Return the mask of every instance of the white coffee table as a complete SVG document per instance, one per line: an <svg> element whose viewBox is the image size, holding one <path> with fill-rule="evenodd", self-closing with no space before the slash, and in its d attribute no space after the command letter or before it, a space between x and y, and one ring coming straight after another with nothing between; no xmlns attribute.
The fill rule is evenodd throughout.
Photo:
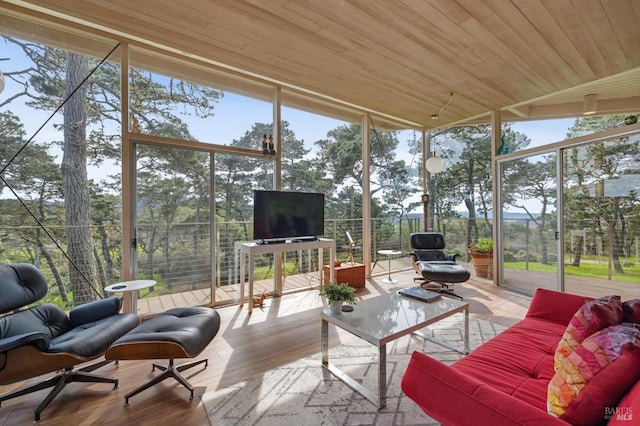
<svg viewBox="0 0 640 426"><path fill-rule="evenodd" d="M386 344L403 336L412 333L448 348L464 354L469 353L469 307L468 303L446 297L442 297L432 302L425 302L405 297L395 292L357 302L352 312L344 312L337 314L333 314L326 310L322 312L321 339L322 366L353 389L360 393L380 409L386 406L387 379L386 374ZM379 355L378 390L377 395L352 378L335 366L329 363L329 352L328 348L329 334L329 323L345 330L378 347ZM462 349L419 332L424 327L460 312L464 312L464 345ZM391 315L393 321L388 320L389 316L381 314L388 311L397 312L397 315Z"/></svg>
<svg viewBox="0 0 640 426"><path fill-rule="evenodd" d="M123 312L128 313L133 313L137 314L137 306L138 290L154 286L157 282L154 280L132 280L113 284L105 287L105 291L110 293L123 292Z"/></svg>
<svg viewBox="0 0 640 426"><path fill-rule="evenodd" d="M376 253L387 256L388 260L388 277L382 280L383 283L392 284L394 284L398 282L397 280L391 278L391 260L392 256L402 255L402 252L398 250L380 250Z"/></svg>

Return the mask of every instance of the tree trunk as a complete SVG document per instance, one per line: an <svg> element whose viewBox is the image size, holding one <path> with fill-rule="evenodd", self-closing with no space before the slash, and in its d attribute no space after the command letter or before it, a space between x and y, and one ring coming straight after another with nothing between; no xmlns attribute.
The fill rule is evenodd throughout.
<svg viewBox="0 0 640 426"><path fill-rule="evenodd" d="M475 206L473 200L470 198L465 198L465 205L468 211L467 230L467 247L469 247L473 242L477 241L479 237L477 223L476 225Z"/></svg>
<svg viewBox="0 0 640 426"><path fill-rule="evenodd" d="M67 305L69 301L64 283L56 266L56 262L51 254L43 243L38 234L37 241L38 246L40 252L47 262L52 274L62 300Z"/></svg>
<svg viewBox="0 0 640 426"><path fill-rule="evenodd" d="M540 218L540 222L537 227L541 246L541 263L546 265L549 264L548 255L548 250L545 232L546 224L546 214L547 200L545 196L543 201L542 206Z"/></svg>
<svg viewBox="0 0 640 426"><path fill-rule="evenodd" d="M468 196L465 197L464 202L468 211L467 234L467 247L469 247L473 242L478 241L479 235L476 219L474 196L473 189L474 191L474 159L470 158L467 170L466 182L467 186Z"/></svg>
<svg viewBox="0 0 640 426"><path fill-rule="evenodd" d="M202 199L200 191L197 198L195 209L194 220L195 224L193 232L193 255L194 259L198 259L199 255L199 241L200 235L199 237L200 225L200 211Z"/></svg>
<svg viewBox="0 0 640 426"><path fill-rule="evenodd" d="M157 227L155 223L155 216L152 207L150 210L149 239L149 243L146 250L147 258L147 269L146 273L148 278L152 280L155 275L155 271L154 258L156 243L156 237ZM153 285L149 290L149 292L153 292L155 289Z"/></svg>
<svg viewBox="0 0 640 426"><path fill-rule="evenodd" d="M86 132L87 121L86 108L86 91L85 87L80 87L64 106L64 141L63 158L61 167L65 207L67 234L67 251L72 262L69 267L69 274L75 306L94 300L96 295L92 292L91 287L95 282L95 278L90 221L89 195L86 165L86 153L87 149ZM66 92L67 96L79 85L88 72L88 59L81 55L70 53L67 58L66 79Z"/></svg>
<svg viewBox="0 0 640 426"><path fill-rule="evenodd" d="M620 261L619 253L621 249L622 245L620 244L618 236L616 230L616 220L609 220L608 223L609 244L610 244L612 249L611 252L611 261L613 265L615 273L623 274L624 270Z"/></svg>
<svg viewBox="0 0 640 426"><path fill-rule="evenodd" d="M584 247L584 239L581 235L577 237L577 242L575 250L574 257L572 264L573 267L579 267L580 265L581 259L581 255L583 251Z"/></svg>
<svg viewBox="0 0 640 426"><path fill-rule="evenodd" d="M106 228L103 224L98 227L98 231L100 235L101 239L101 246L102 254L104 258L105 262L105 278L107 283L114 282L113 265L113 259L110 252L109 247L109 239L107 233Z"/></svg>
<svg viewBox="0 0 640 426"><path fill-rule="evenodd" d="M42 230L38 227L36 230L36 241L40 252L47 262L51 271L62 300L67 306L69 303L69 299L67 294L67 290L61 277L53 257L42 241L41 234ZM45 197L41 191L38 201L38 209L41 220L45 217L44 209Z"/></svg>

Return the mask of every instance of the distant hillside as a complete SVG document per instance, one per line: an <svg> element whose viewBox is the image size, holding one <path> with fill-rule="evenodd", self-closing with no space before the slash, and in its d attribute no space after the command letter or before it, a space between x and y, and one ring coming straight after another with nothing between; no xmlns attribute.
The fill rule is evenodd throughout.
<svg viewBox="0 0 640 426"><path fill-rule="evenodd" d="M530 219L529 215L525 213L517 212L505 212L504 218L510 220L525 220ZM406 216L412 219L420 218L424 217L422 213L411 213ZM456 211L460 216L464 218L468 218L468 211ZM488 212L488 218L492 219L492 212Z"/></svg>

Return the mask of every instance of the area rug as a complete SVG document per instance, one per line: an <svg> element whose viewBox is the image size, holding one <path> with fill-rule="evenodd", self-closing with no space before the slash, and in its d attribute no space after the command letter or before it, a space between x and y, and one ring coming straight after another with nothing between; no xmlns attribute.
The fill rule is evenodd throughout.
<svg viewBox="0 0 640 426"><path fill-rule="evenodd" d="M379 411L373 404L321 367L321 353L300 360L268 371L231 386L204 394L202 400L211 425L249 425L272 426L295 425L305 426L322 425L438 425L401 392L400 383L413 351L421 351L445 363L451 363L461 358L461 354L416 336L410 335L401 338L387 345L387 406ZM344 344L329 350L329 361L371 390L377 392L378 357L376 347L355 337ZM462 313L453 316L423 330L427 334L462 348L463 342ZM502 331L504 327L480 320L470 319L470 348L475 348Z"/></svg>

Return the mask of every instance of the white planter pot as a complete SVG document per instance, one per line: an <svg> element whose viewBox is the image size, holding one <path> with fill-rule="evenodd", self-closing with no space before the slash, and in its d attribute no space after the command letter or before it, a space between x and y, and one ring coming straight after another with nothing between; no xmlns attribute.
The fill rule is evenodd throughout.
<svg viewBox="0 0 640 426"><path fill-rule="evenodd" d="M335 303L330 303L329 305L329 309L330 313L335 314L340 314L342 309L343 302L337 302Z"/></svg>

